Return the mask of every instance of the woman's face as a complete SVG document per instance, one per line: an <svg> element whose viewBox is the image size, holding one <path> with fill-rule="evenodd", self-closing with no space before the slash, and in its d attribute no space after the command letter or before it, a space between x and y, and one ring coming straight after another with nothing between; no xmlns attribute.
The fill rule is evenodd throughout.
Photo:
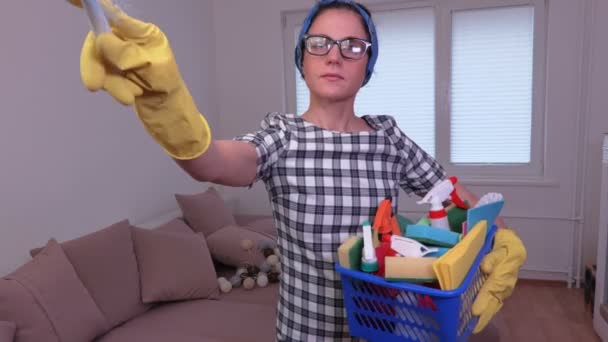
<svg viewBox="0 0 608 342"><path fill-rule="evenodd" d="M338 45L334 45L326 56L315 56L305 51L303 58L303 71L306 83L312 95L324 99L332 101L342 101L354 97L362 85L365 78L366 68L369 58L367 54L359 60L345 59L341 56ZM343 9L331 9L323 12L314 20L308 32L309 35L325 35L335 40L339 40L350 37L359 38L369 40L360 16L352 11Z"/></svg>

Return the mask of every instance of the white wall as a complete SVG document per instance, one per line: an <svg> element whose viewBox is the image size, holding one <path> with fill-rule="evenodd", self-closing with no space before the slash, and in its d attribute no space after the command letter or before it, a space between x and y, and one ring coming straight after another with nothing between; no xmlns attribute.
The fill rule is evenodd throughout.
<svg viewBox="0 0 608 342"><path fill-rule="evenodd" d="M585 182L586 198L597 197L593 192L599 183L595 169L589 170L575 161L585 140L577 138L579 123L586 113L586 97L580 91L587 81L585 34L588 29L585 7L591 1L548 0L547 74L546 107L545 173L542 178L511 182L508 177L495 181L466 181L474 192L481 194L490 191L500 191L508 198L504 212L508 222L520 233L529 251L529 259L522 274L531 277L551 279L567 279L569 270L576 261L575 250L578 225L575 218L581 214L576 210L581 202L577 195L577 175L586 175ZM267 0L263 1L217 0L214 4L220 131L219 136L229 138L235 135L255 130L266 112L286 110L283 63L294 63L283 60L281 12L308 9L313 2L309 0ZM269 213L269 206L263 184L259 184L250 189L226 189L227 193L239 198L239 211L251 213ZM580 130L591 127L589 139L591 157L599 154L599 130L606 127L606 118L599 113L604 107L605 93L596 88L593 93L590 119ZM592 87L602 82L605 91L605 66L599 66L600 52L596 51L594 56L595 66L604 72L594 71ZM585 260L594 252L592 242L595 232L591 224L585 233ZM584 217L591 221L597 214L597 208L586 206ZM411 202L402 199L401 206L404 211L418 210ZM594 45L599 45L602 28L595 27Z"/></svg>
<svg viewBox="0 0 608 342"><path fill-rule="evenodd" d="M584 212L585 223L584 252L583 262L595 262L596 258L600 191L599 181L601 164L600 160L602 139L603 134L608 132L608 44L606 38L606 32L608 32L608 2L601 0L595 0L591 2L590 11L592 15L592 27L590 31L591 50L589 52L589 63L587 88L585 93L586 98L588 121L584 137L587 150L584 156L585 171L584 175L585 183Z"/></svg>
<svg viewBox="0 0 608 342"><path fill-rule="evenodd" d="M79 76L79 51L88 26L84 15L65 1L20 0L5 3L0 14L0 97L1 101L0 146L1 165L0 172L0 275L5 274L27 259L29 249L44 244L50 236L62 240L73 238L126 218L141 222L176 207L173 192L196 192L204 186L194 182L174 164L146 133L131 109L119 105L104 93L90 94L82 88ZM180 7L163 0L149 0L129 3L130 14L159 24L169 36L185 77L203 112L210 113L208 117L213 127L217 126L217 104L214 93L212 10L211 1L180 0Z"/></svg>

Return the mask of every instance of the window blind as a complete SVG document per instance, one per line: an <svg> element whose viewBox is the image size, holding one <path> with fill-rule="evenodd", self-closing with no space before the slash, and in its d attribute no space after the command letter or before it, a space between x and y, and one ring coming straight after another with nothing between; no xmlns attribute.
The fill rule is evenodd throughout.
<svg viewBox="0 0 608 342"><path fill-rule="evenodd" d="M531 157L533 61L534 11L532 7L523 6L490 9L455 11L452 17L452 71L451 94L451 162L456 163L530 163Z"/></svg>

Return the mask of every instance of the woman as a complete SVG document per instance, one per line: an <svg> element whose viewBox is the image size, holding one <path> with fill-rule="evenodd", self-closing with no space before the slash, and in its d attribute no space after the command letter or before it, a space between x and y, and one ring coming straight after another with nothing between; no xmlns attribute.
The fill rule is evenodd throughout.
<svg viewBox="0 0 608 342"><path fill-rule="evenodd" d="M358 90L370 80L378 53L378 43L374 25L368 9L349 0L322 0L313 7L304 23L296 51L296 63L310 91L310 106L302 116L274 112L266 116L259 131L229 140L213 140L205 119L198 111L180 75L167 39L158 27L130 18L108 0L103 3L115 31L95 37L90 33L82 48L81 68L83 83L91 90L105 89L123 104L133 104L146 129L177 163L197 180L233 186L245 186L259 180L265 182L278 232L278 244L282 257L282 274L278 307L277 340L350 340L342 298L339 276L334 270L337 246L349 236L360 233L360 223L372 217L378 204L386 197L392 197L396 209L399 190L422 195L447 176L442 167L403 133L390 116L355 116L354 103ZM512 230L501 229L496 239L495 250L487 259L486 268L492 272L474 307L474 313L482 316L477 330L481 330L499 308L514 286L519 268L525 259L525 249ZM456 190L465 199L476 204L477 198L461 185Z"/></svg>

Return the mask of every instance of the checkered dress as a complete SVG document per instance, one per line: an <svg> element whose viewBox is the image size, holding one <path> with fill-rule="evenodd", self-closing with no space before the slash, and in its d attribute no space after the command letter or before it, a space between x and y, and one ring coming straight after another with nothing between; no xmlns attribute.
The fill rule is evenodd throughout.
<svg viewBox="0 0 608 342"><path fill-rule="evenodd" d="M423 194L440 180L445 178L445 173L441 166L403 133L391 116L362 116L374 131L370 132L344 133L322 129L293 114L270 113L263 120L260 131L234 138L238 140L251 142L257 148L258 160L256 180L264 181L268 192L278 233L278 245L282 258L282 270L278 308L277 341L350 341L339 275L334 269L339 245L350 236L362 234L361 223L367 220L372 220L378 205L385 198L392 197L396 210L399 187L408 193Z"/></svg>

